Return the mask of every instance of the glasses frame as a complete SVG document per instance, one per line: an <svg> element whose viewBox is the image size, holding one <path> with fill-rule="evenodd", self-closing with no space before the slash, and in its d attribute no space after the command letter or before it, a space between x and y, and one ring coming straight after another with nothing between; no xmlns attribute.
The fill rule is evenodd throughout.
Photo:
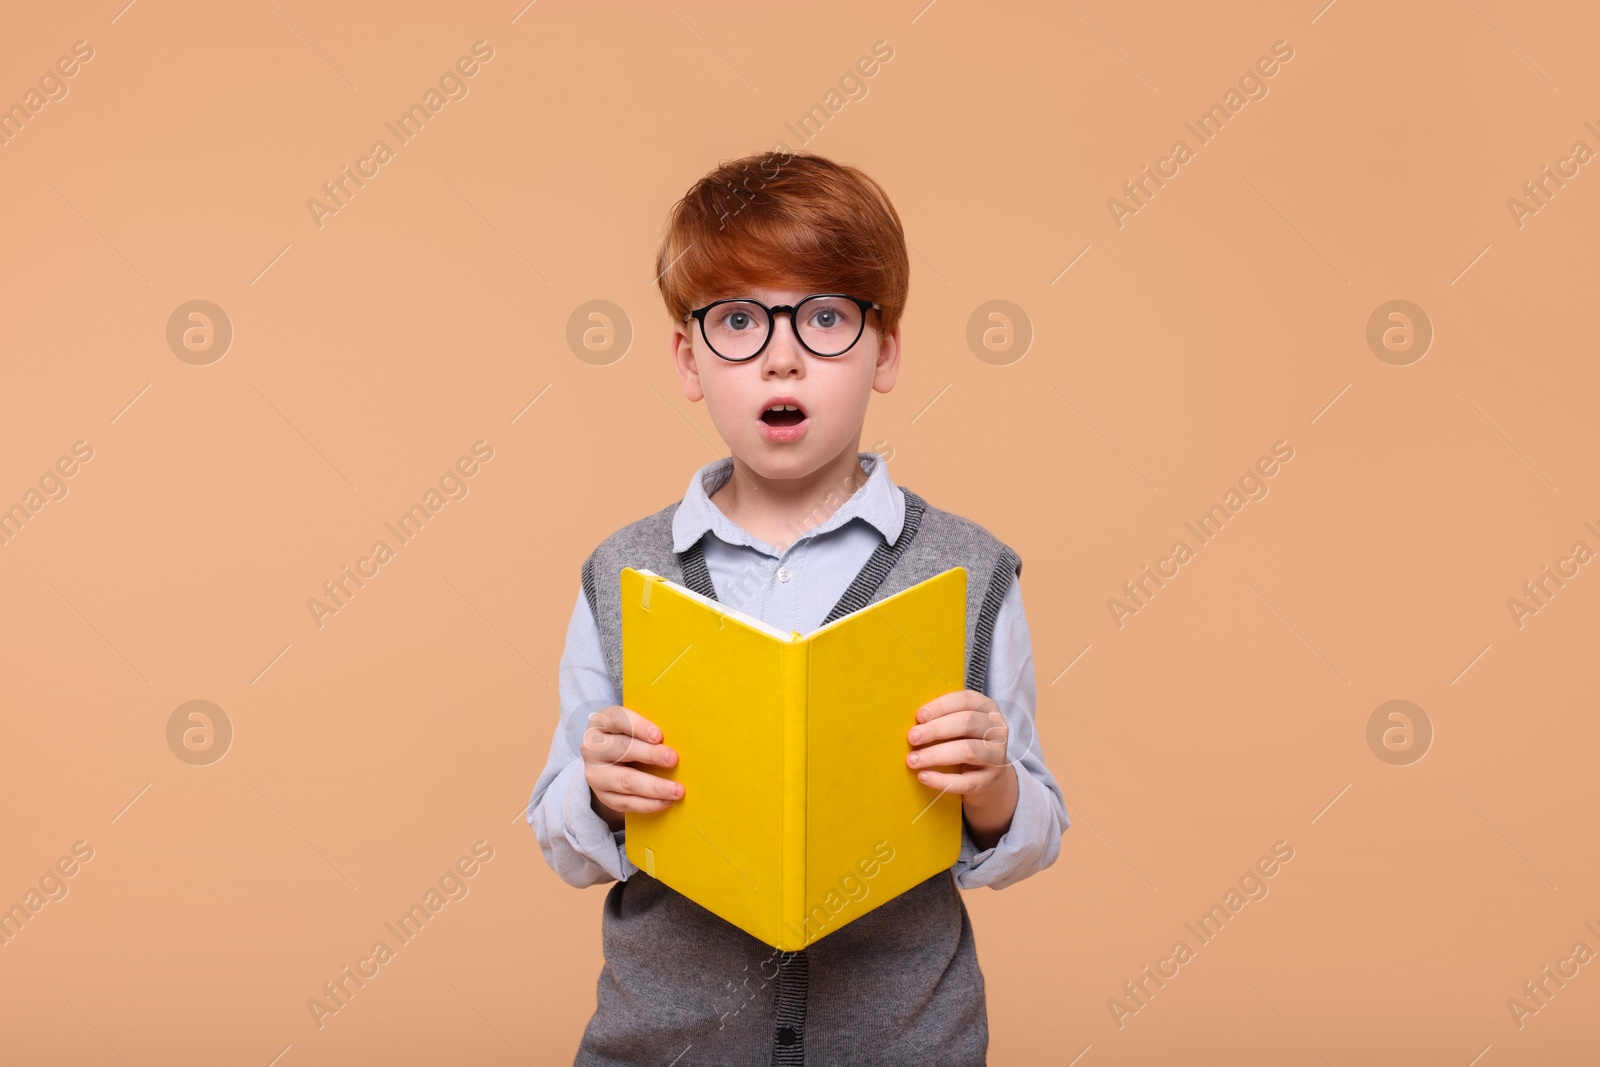
<svg viewBox="0 0 1600 1067"><path fill-rule="evenodd" d="M867 311L883 309L879 303L841 293L816 293L803 298L794 305L781 305L769 306L752 298L729 298L715 301L701 308L690 311L684 318L685 323L693 318L699 322L701 335L708 348L720 359L733 363L744 363L758 358L772 339L777 317L781 312L790 315L792 333L806 351L819 358L830 359L845 355L858 343L865 330ZM857 336L839 352L826 354L818 352L805 342L796 326L798 309L813 299L833 297L849 300L860 308L862 316ZM742 303L755 305L766 312L766 333L761 345L749 356L741 358L728 357L717 351L706 332L704 317L712 309L726 303Z"/></svg>

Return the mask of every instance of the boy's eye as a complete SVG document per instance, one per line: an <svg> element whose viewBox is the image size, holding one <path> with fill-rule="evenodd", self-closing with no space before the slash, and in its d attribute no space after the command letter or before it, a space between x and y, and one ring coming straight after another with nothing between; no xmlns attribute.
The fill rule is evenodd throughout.
<svg viewBox="0 0 1600 1067"><path fill-rule="evenodd" d="M731 332L747 332L758 327L758 321L753 308L736 304L721 307L712 318L712 326L719 330Z"/></svg>

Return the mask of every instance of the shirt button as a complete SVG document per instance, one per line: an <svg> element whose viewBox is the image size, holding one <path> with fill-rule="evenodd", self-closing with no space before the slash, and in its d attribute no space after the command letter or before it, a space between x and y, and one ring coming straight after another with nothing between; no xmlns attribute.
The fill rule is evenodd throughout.
<svg viewBox="0 0 1600 1067"><path fill-rule="evenodd" d="M776 574L780 582L788 583L793 574L785 567L779 567Z"/></svg>
<svg viewBox="0 0 1600 1067"><path fill-rule="evenodd" d="M777 1040L780 1045L787 1046L794 1044L798 1038L796 1032L793 1027L786 1026L778 1027L777 1034Z"/></svg>

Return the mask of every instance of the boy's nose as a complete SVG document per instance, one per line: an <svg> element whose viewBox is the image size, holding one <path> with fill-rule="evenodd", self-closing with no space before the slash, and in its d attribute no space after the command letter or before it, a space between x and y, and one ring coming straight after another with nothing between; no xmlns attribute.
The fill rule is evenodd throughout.
<svg viewBox="0 0 1600 1067"><path fill-rule="evenodd" d="M764 355L768 364L784 367L790 364L803 366L804 353L795 333L791 314L784 313L774 316L771 335Z"/></svg>

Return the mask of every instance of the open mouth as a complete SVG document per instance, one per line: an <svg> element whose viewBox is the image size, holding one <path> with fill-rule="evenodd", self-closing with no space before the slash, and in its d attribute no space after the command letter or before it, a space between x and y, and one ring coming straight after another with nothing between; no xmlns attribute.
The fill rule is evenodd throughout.
<svg viewBox="0 0 1600 1067"><path fill-rule="evenodd" d="M785 427L797 425L806 418L805 412L796 405L779 404L768 407L759 418L768 425L775 427Z"/></svg>

